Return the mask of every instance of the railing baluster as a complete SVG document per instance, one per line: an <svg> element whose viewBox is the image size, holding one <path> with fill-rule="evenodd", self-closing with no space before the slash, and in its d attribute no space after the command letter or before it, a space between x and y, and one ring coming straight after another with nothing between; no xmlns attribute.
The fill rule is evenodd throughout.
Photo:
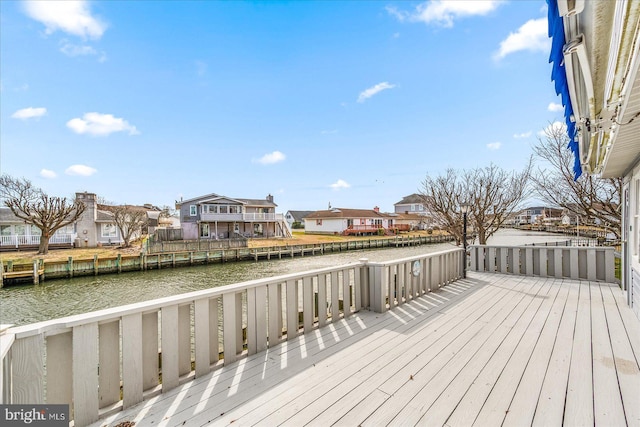
<svg viewBox="0 0 640 427"><path fill-rule="evenodd" d="M268 294L268 316L269 330L268 339L269 347L273 347L281 341L282 329L281 325L282 319L282 306L281 285L278 283L272 283L267 286Z"/></svg>
<svg viewBox="0 0 640 427"><path fill-rule="evenodd" d="M327 283L326 279L328 274L319 274L317 277L318 294L317 299L318 303L318 326L321 327L327 324Z"/></svg>
<svg viewBox="0 0 640 427"><path fill-rule="evenodd" d="M554 277L558 278L562 278L563 276L563 258L562 260L563 249L561 248L555 248L554 251Z"/></svg>
<svg viewBox="0 0 640 427"><path fill-rule="evenodd" d="M586 250L587 254L587 275L586 279L592 281L597 280L596 261L596 250L592 248L589 248Z"/></svg>
<svg viewBox="0 0 640 427"><path fill-rule="evenodd" d="M195 355L195 374L196 378L203 376L210 372L211 357L210 354L211 347L210 339L211 335L209 330L210 324L210 307L208 299L197 299L194 304L194 333ZM249 337L249 326L247 333Z"/></svg>
<svg viewBox="0 0 640 427"><path fill-rule="evenodd" d="M286 305L287 327L287 340L291 340L298 335L299 328L298 307L298 281L296 279L286 281Z"/></svg>
<svg viewBox="0 0 640 427"><path fill-rule="evenodd" d="M189 374L191 371L191 308L190 304L179 305L178 312L178 356L179 375L182 376Z"/></svg>
<svg viewBox="0 0 640 427"><path fill-rule="evenodd" d="M256 353L267 349L267 303L266 305L267 297L267 287L263 285L255 288L255 327Z"/></svg>
<svg viewBox="0 0 640 427"><path fill-rule="evenodd" d="M350 273L348 269L342 270L343 286L343 313L345 318L351 314L351 286Z"/></svg>
<svg viewBox="0 0 640 427"><path fill-rule="evenodd" d="M156 387L159 383L159 365L158 332L158 311L142 314L142 336L143 341L142 346L143 368L143 390L145 391Z"/></svg>
<svg viewBox="0 0 640 427"><path fill-rule="evenodd" d="M314 302L314 295L312 283L312 278L309 276L305 276L303 279L302 289L303 295L303 321L304 333L308 333L312 330L314 322L314 312L313 308Z"/></svg>
<svg viewBox="0 0 640 427"><path fill-rule="evenodd" d="M135 313L122 317L122 343L123 407L127 408L141 402L143 398L142 331L142 317L141 313Z"/></svg>
<svg viewBox="0 0 640 427"><path fill-rule="evenodd" d="M212 365L218 363L219 359L220 347L219 322L219 312L218 307L219 301L218 297L208 299L209 311L209 363Z"/></svg>
<svg viewBox="0 0 640 427"><path fill-rule="evenodd" d="M94 322L73 327L72 359L73 373L73 409L75 425L88 425L98 420L98 406L99 401L98 394L98 365L99 361L98 352L98 324Z"/></svg>
<svg viewBox="0 0 640 427"><path fill-rule="evenodd" d="M178 352L178 307L174 305L161 308L161 329L162 373L162 391L166 392L178 386L179 373Z"/></svg>
<svg viewBox="0 0 640 427"><path fill-rule="evenodd" d="M99 325L99 342L98 346L99 350L99 407L103 408L113 404L120 400L120 322L117 320Z"/></svg>
<svg viewBox="0 0 640 427"><path fill-rule="evenodd" d="M227 365L236 361L237 357L237 333L241 333L241 331L237 331L236 302L236 298L235 293L225 293L223 296L223 333L224 355L224 364Z"/></svg>
<svg viewBox="0 0 640 427"><path fill-rule="evenodd" d="M331 322L334 323L339 319L339 295L338 272L336 271L332 272L330 276L331 302Z"/></svg>
<svg viewBox="0 0 640 427"><path fill-rule="evenodd" d="M47 352L46 361L47 365L46 376L46 402L49 404L72 404L72 336L71 332L67 332L46 337L46 348ZM119 400L119 393L118 397L115 401Z"/></svg>

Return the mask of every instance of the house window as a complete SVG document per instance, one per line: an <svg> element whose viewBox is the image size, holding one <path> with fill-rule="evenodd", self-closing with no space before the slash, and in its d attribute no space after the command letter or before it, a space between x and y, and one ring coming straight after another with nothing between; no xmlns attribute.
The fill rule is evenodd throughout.
<svg viewBox="0 0 640 427"><path fill-rule="evenodd" d="M411 211L415 211L416 210L416 206L417 205L413 204L411 206Z"/></svg>
<svg viewBox="0 0 640 427"><path fill-rule="evenodd" d="M208 207L208 213L213 214L217 214L218 212L218 205L207 205Z"/></svg>
<svg viewBox="0 0 640 427"><path fill-rule="evenodd" d="M10 236L11 234L11 226L9 225L0 225L0 235L5 236Z"/></svg>
<svg viewBox="0 0 640 427"><path fill-rule="evenodd" d="M30 234L33 236L41 236L42 232L41 229L40 229L34 225L31 225L30 228Z"/></svg>
<svg viewBox="0 0 640 427"><path fill-rule="evenodd" d="M322 219L316 219L316 225L321 226L322 226Z"/></svg>
<svg viewBox="0 0 640 427"><path fill-rule="evenodd" d="M101 228L102 236L102 237L106 237L108 238L112 237L116 237L116 225L114 224L102 224Z"/></svg>
<svg viewBox="0 0 640 427"><path fill-rule="evenodd" d="M200 226L200 237L210 237L210 228L208 223L201 223Z"/></svg>
<svg viewBox="0 0 640 427"><path fill-rule="evenodd" d="M219 213L222 214L227 214L228 212L228 206L224 205L220 205L222 206L219 206Z"/></svg>
<svg viewBox="0 0 640 427"><path fill-rule="evenodd" d="M195 205L190 205L190 216L197 216L197 206Z"/></svg>
<svg viewBox="0 0 640 427"><path fill-rule="evenodd" d="M234 214L240 213L240 207L238 206L229 206L229 213Z"/></svg>
<svg viewBox="0 0 640 427"><path fill-rule="evenodd" d="M421 203L419 206L418 204L418 209L419 211L423 211L424 209L424 207Z"/></svg>

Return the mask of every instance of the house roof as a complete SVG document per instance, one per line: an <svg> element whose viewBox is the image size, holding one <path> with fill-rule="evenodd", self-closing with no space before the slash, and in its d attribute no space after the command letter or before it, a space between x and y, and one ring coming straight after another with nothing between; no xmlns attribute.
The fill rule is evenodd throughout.
<svg viewBox="0 0 640 427"><path fill-rule="evenodd" d="M291 215L296 222L300 222L307 216L314 212L314 211L289 210L287 213Z"/></svg>
<svg viewBox="0 0 640 427"><path fill-rule="evenodd" d="M113 213L105 210L96 210L96 222L114 222L115 218Z"/></svg>
<svg viewBox="0 0 640 427"><path fill-rule="evenodd" d="M258 206L275 207L278 205L273 202L266 199L255 199L239 198L229 197L221 195L214 193L210 194L176 202L176 205L180 206L189 203L201 203L209 201L213 201L223 199L225 199L242 204L252 206Z"/></svg>
<svg viewBox="0 0 640 427"><path fill-rule="evenodd" d="M415 213L391 213L389 214L384 214L386 217L393 218L401 220L408 220L423 221L427 218L423 215Z"/></svg>
<svg viewBox="0 0 640 427"><path fill-rule="evenodd" d="M275 207L278 205L266 199L237 199L235 200L239 200L245 204L251 206L260 206Z"/></svg>
<svg viewBox="0 0 640 427"><path fill-rule="evenodd" d="M7 207L0 207L0 222L3 223L24 223L24 221L13 214L13 212Z"/></svg>
<svg viewBox="0 0 640 427"><path fill-rule="evenodd" d="M411 204L422 204L423 202L423 197L416 193L414 193L407 196L406 196L400 201L394 204L394 206L396 205Z"/></svg>
<svg viewBox="0 0 640 427"><path fill-rule="evenodd" d="M331 210L322 210L313 212L305 217L304 220L308 219L341 218L384 218L389 217L389 215L380 213L373 210L361 209L332 208Z"/></svg>

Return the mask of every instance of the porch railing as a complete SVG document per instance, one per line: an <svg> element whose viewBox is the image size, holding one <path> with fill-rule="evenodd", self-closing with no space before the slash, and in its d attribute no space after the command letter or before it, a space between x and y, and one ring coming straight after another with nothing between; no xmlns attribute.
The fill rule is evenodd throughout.
<svg viewBox="0 0 640 427"><path fill-rule="evenodd" d="M615 274L614 247L571 247L519 246L489 246L479 245L470 247L469 266L470 270L550 277L592 280L615 283Z"/></svg>
<svg viewBox="0 0 640 427"><path fill-rule="evenodd" d="M0 245L2 246L15 247L40 245L40 235L11 235L9 236L0 236ZM50 239L49 244L67 244L71 245L75 239L75 235L66 233L64 234L59 234L55 233Z"/></svg>
<svg viewBox="0 0 640 427"><path fill-rule="evenodd" d="M75 426L83 426L189 381L207 374L218 365L227 364L346 317L366 308L376 311L386 311L462 277L462 249L445 251L381 263L371 263L364 259L357 263L256 280L8 329L0 331L2 366L0 370L0 403L25 404L50 403L69 404Z"/></svg>

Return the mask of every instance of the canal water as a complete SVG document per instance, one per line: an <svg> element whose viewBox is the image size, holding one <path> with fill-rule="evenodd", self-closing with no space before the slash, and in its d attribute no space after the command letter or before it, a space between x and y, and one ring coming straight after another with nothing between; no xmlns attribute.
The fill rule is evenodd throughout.
<svg viewBox="0 0 640 427"><path fill-rule="evenodd" d="M250 280L355 262L361 258L367 258L371 261L384 261L444 250L454 247L451 242L431 245L387 249L351 251L327 255L320 255L268 261L213 264L181 268L156 270L109 275L83 277L46 281L41 284L12 286L0 289L0 324L21 325L133 303ZM505 229L498 232L488 243L503 245L516 245L563 240L567 240L567 236Z"/></svg>

